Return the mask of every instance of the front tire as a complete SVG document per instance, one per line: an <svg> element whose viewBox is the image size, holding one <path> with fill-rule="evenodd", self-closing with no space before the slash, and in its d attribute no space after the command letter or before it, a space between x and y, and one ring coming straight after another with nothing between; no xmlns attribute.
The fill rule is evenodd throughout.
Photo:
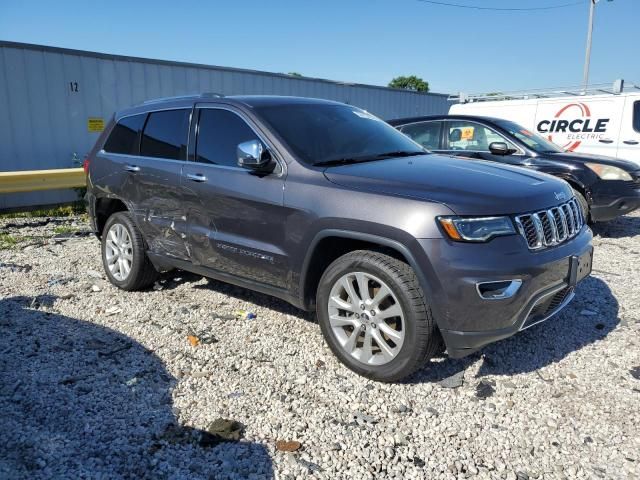
<svg viewBox="0 0 640 480"><path fill-rule="evenodd" d="M144 289L152 284L158 278L158 273L146 255L146 243L132 219L131 214L127 212L117 212L109 217L105 225L102 236L102 257L104 269L110 282L121 289L129 291Z"/></svg>
<svg viewBox="0 0 640 480"><path fill-rule="evenodd" d="M317 314L322 332L331 349L341 362L356 373L378 381L393 382L408 376L419 368L438 351L440 340L432 315L414 271L409 265L388 255L373 251L360 250L348 253L337 259L326 269L319 283L317 294Z"/></svg>
<svg viewBox="0 0 640 480"><path fill-rule="evenodd" d="M589 224L593 223L590 214L590 210L589 205L585 197L582 193L577 190L572 188L575 197L582 210L583 215L585 222Z"/></svg>

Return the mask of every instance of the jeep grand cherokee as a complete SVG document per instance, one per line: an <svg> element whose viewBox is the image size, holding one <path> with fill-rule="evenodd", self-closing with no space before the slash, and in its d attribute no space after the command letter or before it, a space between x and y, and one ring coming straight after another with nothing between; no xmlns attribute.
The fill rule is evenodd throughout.
<svg viewBox="0 0 640 480"><path fill-rule="evenodd" d="M249 96L225 97L206 95L151 101L116 114L87 159L88 197L93 228L101 240L103 265L111 283L127 291L148 287L160 271L179 268L279 297L305 310L316 309L321 329L333 353L350 369L376 380L395 381L411 373L443 347L452 358L464 356L554 315L572 299L575 285L591 271L592 235L568 184L549 175L483 161L474 162L431 154L386 123L359 108L330 101L287 97Z"/></svg>

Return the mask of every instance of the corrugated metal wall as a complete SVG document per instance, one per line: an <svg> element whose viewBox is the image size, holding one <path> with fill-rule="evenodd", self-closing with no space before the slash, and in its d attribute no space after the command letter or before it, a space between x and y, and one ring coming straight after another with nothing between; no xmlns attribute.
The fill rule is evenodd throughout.
<svg viewBox="0 0 640 480"><path fill-rule="evenodd" d="M109 120L114 111L154 98L211 91L226 95L243 94L269 94L313 97L335 100L358 106L386 119L408 116L447 113L449 106L447 95L418 93L372 86L346 84L318 79L301 78L263 72L127 57L0 41L0 171L66 168L74 166L74 160L81 161L100 133L89 131L88 122L89 118ZM41 192L0 196L0 209L22 206L51 204L75 199L75 193L68 191Z"/></svg>

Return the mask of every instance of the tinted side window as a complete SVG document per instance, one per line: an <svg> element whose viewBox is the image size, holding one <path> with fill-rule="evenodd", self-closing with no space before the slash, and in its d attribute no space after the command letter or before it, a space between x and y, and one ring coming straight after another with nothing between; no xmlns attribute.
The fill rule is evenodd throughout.
<svg viewBox="0 0 640 480"><path fill-rule="evenodd" d="M229 111L220 109L202 109L200 113L196 149L196 158L198 162L210 163L228 166L237 166L237 144L251 140L257 139L256 133L237 115Z"/></svg>
<svg viewBox="0 0 640 480"><path fill-rule="evenodd" d="M633 115L633 127L635 131L640 133L640 101L636 101L634 102Z"/></svg>
<svg viewBox="0 0 640 480"><path fill-rule="evenodd" d="M128 154L138 155L138 135L143 126L147 114L141 114L122 118L115 126L109 136L104 146L104 150L111 153Z"/></svg>
<svg viewBox="0 0 640 480"><path fill-rule="evenodd" d="M438 121L430 121L407 125L401 128L401 131L417 143L430 150L440 150L440 138L442 126L442 122Z"/></svg>
<svg viewBox="0 0 640 480"><path fill-rule="evenodd" d="M183 109L181 110L174 110L154 112L150 113L142 135L141 146L141 155L145 156L168 159L181 160L185 159L188 134L188 128L189 114L190 110Z"/></svg>
<svg viewBox="0 0 640 480"><path fill-rule="evenodd" d="M508 147L515 150L515 146L503 136L488 128L475 122L459 121L449 121L447 130L449 150L464 150L478 152L489 152L489 144L496 142L503 142L507 143Z"/></svg>

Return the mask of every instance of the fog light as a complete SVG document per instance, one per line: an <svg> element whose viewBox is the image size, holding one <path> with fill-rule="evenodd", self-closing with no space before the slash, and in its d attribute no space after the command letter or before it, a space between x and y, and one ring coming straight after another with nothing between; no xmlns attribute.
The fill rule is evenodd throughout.
<svg viewBox="0 0 640 480"><path fill-rule="evenodd" d="M497 300L510 298L516 294L522 284L522 280L516 279L511 280L486 282L481 282L476 284L476 288L478 293L481 298L489 300Z"/></svg>

